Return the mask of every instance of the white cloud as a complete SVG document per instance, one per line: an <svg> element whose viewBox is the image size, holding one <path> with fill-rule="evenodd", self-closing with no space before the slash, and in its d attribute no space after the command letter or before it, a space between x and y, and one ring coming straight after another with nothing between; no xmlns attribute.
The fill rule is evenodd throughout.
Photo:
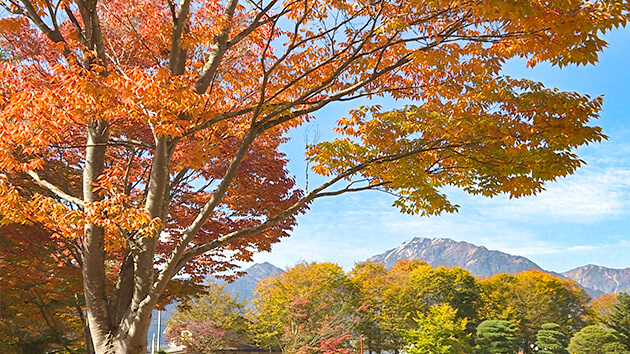
<svg viewBox="0 0 630 354"><path fill-rule="evenodd" d="M593 251L599 249L600 247L589 245L580 245L576 246L572 246L567 248L566 250L571 252L578 251Z"/></svg>
<svg viewBox="0 0 630 354"><path fill-rule="evenodd" d="M537 195L514 200L503 197L488 199L476 198L484 208L480 210L487 215L502 216L513 219L533 218L551 219L555 218L573 222L591 222L598 219L623 215L628 213L630 205L630 169L607 170L583 169L575 175L547 185L546 190Z"/></svg>

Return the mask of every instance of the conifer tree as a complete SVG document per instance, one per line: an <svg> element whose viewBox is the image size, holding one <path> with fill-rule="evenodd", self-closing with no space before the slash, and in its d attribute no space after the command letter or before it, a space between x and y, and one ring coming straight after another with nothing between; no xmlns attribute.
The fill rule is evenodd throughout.
<svg viewBox="0 0 630 354"><path fill-rule="evenodd" d="M565 349L568 344L568 338L561 330L559 325L555 323L545 323L537 333L536 338L536 345L539 349L538 353L543 354L568 354L568 351Z"/></svg>
<svg viewBox="0 0 630 354"><path fill-rule="evenodd" d="M608 326L616 331L619 335L623 344L625 345L627 350L630 350L630 295L626 292L620 292L617 296L617 303L613 307L611 314L610 314Z"/></svg>
<svg viewBox="0 0 630 354"><path fill-rule="evenodd" d="M477 336L476 343L477 353L482 354L514 354L518 348L516 333L517 325L509 321L501 320L486 320L479 324L477 328Z"/></svg>
<svg viewBox="0 0 630 354"><path fill-rule="evenodd" d="M582 354L586 353L591 354L630 354L619 340L619 335L615 330L603 327L599 325L592 325L584 328L575 334L571 339L567 349L572 354Z"/></svg>

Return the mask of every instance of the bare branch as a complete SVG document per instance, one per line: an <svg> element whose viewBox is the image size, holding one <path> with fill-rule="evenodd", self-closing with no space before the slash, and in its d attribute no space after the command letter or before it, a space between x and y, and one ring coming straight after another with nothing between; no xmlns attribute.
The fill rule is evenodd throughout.
<svg viewBox="0 0 630 354"><path fill-rule="evenodd" d="M392 182L386 181L388 182L383 182L371 185L368 185L363 187L351 188L350 186L351 184L345 188L335 191L318 193L317 198L321 197L334 196L335 196L350 192L357 192L369 190L373 190L391 183Z"/></svg>
<svg viewBox="0 0 630 354"><path fill-rule="evenodd" d="M27 173L30 176L41 185L57 196L71 203L75 204L79 206L84 207L85 205L84 201L65 192L55 185L43 179L33 170L28 170Z"/></svg>
<svg viewBox="0 0 630 354"><path fill-rule="evenodd" d="M258 13L249 26L234 36L226 43L226 47L229 48L238 43L245 38L254 31L261 26L274 21L286 14L286 10L273 15L274 16L268 16L268 13L271 9L279 0L273 0L264 8ZM265 19L261 21L262 17L266 17Z"/></svg>
<svg viewBox="0 0 630 354"><path fill-rule="evenodd" d="M182 238L172 252L165 266L160 272L152 288L151 293L146 301L151 301L150 298L157 296L161 293L170 279L179 269L179 263L186 248L211 215L216 207L220 203L236 175L236 173L248 150L260 131L253 125L244 137L227 170L223 178L213 193L211 197L193 221L186 230Z"/></svg>
<svg viewBox="0 0 630 354"><path fill-rule="evenodd" d="M131 139L126 139L115 137L110 137L109 140L110 141L116 144L125 145L138 146L153 150L154 148L155 150L155 146L154 144L150 144L142 141Z"/></svg>
<svg viewBox="0 0 630 354"><path fill-rule="evenodd" d="M9 2L17 8L15 9L13 9L9 7L10 6L3 2L5 1L0 1L0 7L1 7L7 11L9 13L16 15L26 15L23 8L17 6L17 4L12 1Z"/></svg>
<svg viewBox="0 0 630 354"><path fill-rule="evenodd" d="M198 132L208 128L213 125L219 122L227 119L236 117L253 112L256 108L256 105L243 108L236 111L224 113L200 124L194 127L189 129L182 134L182 137L192 135Z"/></svg>

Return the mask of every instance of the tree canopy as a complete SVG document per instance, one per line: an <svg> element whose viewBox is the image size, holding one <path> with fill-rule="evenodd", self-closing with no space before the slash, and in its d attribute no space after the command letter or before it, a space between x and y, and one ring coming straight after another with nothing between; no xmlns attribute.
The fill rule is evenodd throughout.
<svg viewBox="0 0 630 354"><path fill-rule="evenodd" d="M517 326L512 322L504 320L485 320L478 325L476 335L476 346L478 353L485 354L504 354L515 353L519 346L519 343L516 334Z"/></svg>
<svg viewBox="0 0 630 354"><path fill-rule="evenodd" d="M589 123L598 116L603 99L547 88L537 82L503 75L501 69L506 60L523 56L530 67L544 61L557 66L595 63L605 43L601 35L628 22L628 1L531 0L507 2L499 0L439 1L254 0L250 1L0 0L8 16L0 20L0 44L11 60L0 62L0 223L40 224L61 240L73 240L77 263L81 264L87 321L96 352L144 353L150 314L175 276L184 273L199 281L203 273L229 270L236 261L250 260L253 253L267 250L294 227L297 215L316 199L348 192L379 189L399 196L394 203L402 212L428 214L457 210L441 189L449 185L489 197L503 192L515 198L541 191L545 182L571 173L584 163L574 152L577 147L604 139L601 129ZM376 106L359 107L337 118L337 138L308 146L306 154L313 172L328 178L318 187L301 190L287 169L287 158L279 149L287 131L317 118L318 110L335 103L379 95L412 102L392 110ZM46 192L32 193L26 189L35 182Z"/></svg>
<svg viewBox="0 0 630 354"><path fill-rule="evenodd" d="M411 354L460 354L471 353L472 349L470 334L466 334L466 326L467 320L456 317L457 311L447 304L440 304L431 306L427 315L419 313L414 319L417 325L416 329L405 331L404 335L408 344L403 352Z"/></svg>
<svg viewBox="0 0 630 354"><path fill-rule="evenodd" d="M362 309L358 299L357 289L340 266L330 263L300 263L277 277L264 280L258 285L253 303L255 310L253 328L256 341L265 348L276 348L288 353L310 354L315 353L333 353L342 348L352 336L359 321L359 316Z"/></svg>
<svg viewBox="0 0 630 354"><path fill-rule="evenodd" d="M569 339L566 334L561 332L561 326L555 323L546 323L541 326L536 335L536 346L539 348L537 353L544 354L568 354L567 347Z"/></svg>
<svg viewBox="0 0 630 354"><path fill-rule="evenodd" d="M225 292L223 287L210 281L204 294L177 306L177 311L169 321L165 333L169 340L186 346L189 350L200 353L213 353L225 348L251 343L252 339L249 335L249 321L245 304L238 301L230 294Z"/></svg>
<svg viewBox="0 0 630 354"><path fill-rule="evenodd" d="M57 248L50 231L42 229L40 225L26 225L12 224L0 226L0 293L0 352L9 353L47 352L57 350L64 350L70 353L81 348L85 349L86 338L83 333L85 329L82 316L82 307L83 299L81 286L80 269L73 261L68 248Z"/></svg>
<svg viewBox="0 0 630 354"><path fill-rule="evenodd" d="M537 271L526 271L515 275L507 274L499 274L480 282L484 306L481 311L484 318L511 320L517 324L519 329L518 334L522 342L535 343L536 333L544 323L556 323L560 325L560 331L570 336L586 324L587 305L590 299L587 293L574 282L556 277L548 273Z"/></svg>
<svg viewBox="0 0 630 354"><path fill-rule="evenodd" d="M574 335L571 339L567 348L570 353L575 354L581 353L604 354L628 354L629 352L621 342L618 333L612 329L605 328L599 325L591 325L585 327Z"/></svg>
<svg viewBox="0 0 630 354"><path fill-rule="evenodd" d="M621 338L623 343L628 351L630 351L630 295L626 292L621 292L617 294L617 300L612 307L610 314L607 320L606 324L617 332Z"/></svg>

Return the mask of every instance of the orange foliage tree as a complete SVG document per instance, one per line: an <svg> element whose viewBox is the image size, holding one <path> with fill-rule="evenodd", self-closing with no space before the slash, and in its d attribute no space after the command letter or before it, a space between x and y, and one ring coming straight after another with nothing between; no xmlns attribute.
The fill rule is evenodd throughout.
<svg viewBox="0 0 630 354"><path fill-rule="evenodd" d="M249 260L254 252L267 250L295 225L295 217L317 198L362 190L379 189L400 195L395 203L403 212L432 214L456 210L439 188L452 184L472 193L490 196L503 192L515 197L540 192L545 182L571 173L583 163L572 151L577 147L604 138L599 128L587 124L598 115L602 99L546 88L540 83L501 75L502 63L514 57L526 57L530 66L546 61L558 66L594 63L605 44L600 35L628 21L628 1L536 0L506 2L500 0L420 1L274 0L165 0L0 0L7 17L0 19L0 45L6 52L0 67L0 211L3 223L38 223L59 237L76 241L76 252L82 271L88 325L97 352L144 353L151 312L173 277L186 272L198 280L202 273L230 269L233 260ZM381 95L415 102L388 112L378 107L358 107L337 122L339 138L309 146L306 153L314 172L329 178L310 191L299 191L286 168L287 158L279 150L287 131L315 118L315 112L331 103ZM29 193L17 182L26 178L46 189L46 193ZM108 286L109 275L117 279Z"/></svg>
<svg viewBox="0 0 630 354"><path fill-rule="evenodd" d="M13 224L0 227L0 303L0 351L5 353L24 352L47 352L64 349L68 352L72 352L76 349L82 347L85 341L82 305L83 300L80 268L74 261L68 247L63 247L58 240L53 240L50 232L37 225L25 225Z"/></svg>

